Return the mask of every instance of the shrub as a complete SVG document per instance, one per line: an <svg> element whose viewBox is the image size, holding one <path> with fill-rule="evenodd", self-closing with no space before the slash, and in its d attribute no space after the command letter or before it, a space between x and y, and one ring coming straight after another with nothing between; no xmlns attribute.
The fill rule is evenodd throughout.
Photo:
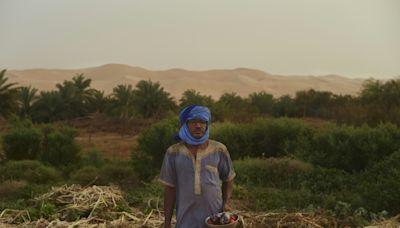
<svg viewBox="0 0 400 228"><path fill-rule="evenodd" d="M358 174L350 174L342 170L332 169L328 169L320 167L313 167L309 164L298 160L287 158L270 158L268 159L247 159L234 161L234 167L237 174L234 182L247 190L241 191L240 198L253 203L249 206L252 210L291 209L303 209L311 205L327 209L334 209L338 201L349 202L354 209L363 205L363 200L358 191L357 187L360 183Z"/></svg>
<svg viewBox="0 0 400 228"><path fill-rule="evenodd" d="M357 187L360 183L359 178L357 174L350 174L342 170L334 169L329 169L318 167L309 172L304 174L301 178L301 188L306 189L313 194L315 201L314 199L313 205L318 205L323 208L329 209L333 209L336 205L338 201L346 202L352 205L353 209L363 206L363 200L360 196L359 192L357 191Z"/></svg>
<svg viewBox="0 0 400 228"><path fill-rule="evenodd" d="M34 159L38 158L41 149L42 135L39 129L28 127L18 127L12 129L6 134L3 137L2 144L5 155L8 160L17 160Z"/></svg>
<svg viewBox="0 0 400 228"><path fill-rule="evenodd" d="M148 180L159 172L165 153L169 146L175 143L174 136L179 130L179 122L177 116L172 118L168 118L161 121L142 131L138 138L138 148L135 148L132 152L132 157L134 168L140 178Z"/></svg>
<svg viewBox="0 0 400 228"><path fill-rule="evenodd" d="M53 183L61 179L60 172L53 168L43 165L41 162L32 160L23 160L21 161L10 161L5 164L0 166L0 173L1 181L3 182L7 180L12 181L25 181L29 183L42 184Z"/></svg>
<svg viewBox="0 0 400 228"><path fill-rule="evenodd" d="M363 206L363 200L360 196L359 192L357 191L357 187L360 183L359 176L356 174L350 174L342 170L334 169L328 169L320 167L316 167L311 170L311 172L303 173L300 178L301 186L302 189L306 189L314 196L314 200L313 204L323 208L329 209L333 209L336 205L338 201L346 202L352 205L353 209Z"/></svg>
<svg viewBox="0 0 400 228"><path fill-rule="evenodd" d="M250 187L248 198L247 201L252 202L251 209L257 211L283 210L296 211L307 207L314 202L315 202L314 197L309 191L303 189L301 190L279 189L274 188L254 187Z"/></svg>
<svg viewBox="0 0 400 228"><path fill-rule="evenodd" d="M308 137L311 133L311 128L306 126L301 120L292 119L286 118L281 118L277 119L258 119L253 123L251 125L251 149L253 157L276 157L291 156L297 149L299 140L303 140Z"/></svg>
<svg viewBox="0 0 400 228"><path fill-rule="evenodd" d="M380 211L385 210L389 211L392 215L400 213L400 181L399 183L400 175L400 150L398 150L380 162L369 168L364 172L362 174L362 183L358 188L363 198L366 208L373 211Z"/></svg>
<svg viewBox="0 0 400 228"><path fill-rule="evenodd" d="M389 124L381 125L376 128L365 126L357 128L346 126L341 126L331 125L317 130L309 142L303 142L304 147L298 150L298 155L304 159L312 163L324 167L341 169L350 172L356 172L361 171L394 152L400 147L400 129L393 125Z"/></svg>
<svg viewBox="0 0 400 228"><path fill-rule="evenodd" d="M115 162L108 164L101 168L100 171L100 177L102 181L106 184L116 184L120 186L122 188L128 188L134 186L138 184L138 179L136 174L134 170L130 164L125 162Z"/></svg>
<svg viewBox="0 0 400 228"><path fill-rule="evenodd" d="M21 182L5 182L0 185L6 184L7 185L9 184L11 186L6 186L10 192L13 187L14 191L10 193L9 197L5 196L0 198L0 211L7 209L28 210L32 220L36 220L40 218L36 209L37 208L32 208L34 202L32 200L33 198L43 194L49 191L50 187L46 185L29 184L23 181ZM23 220L19 222L24 222Z"/></svg>
<svg viewBox="0 0 400 228"><path fill-rule="evenodd" d="M118 162L114 161L109 164L107 164L100 168L95 167L91 166L85 166L77 170L71 174L71 182L76 183L82 185L89 185L93 184L100 185L107 185L114 184L118 185L123 188L129 188L138 184L138 179L130 163L124 162Z"/></svg>
<svg viewBox="0 0 400 228"><path fill-rule="evenodd" d="M305 126L301 121L285 118L277 119L266 118L262 119L258 119L253 122L244 124L224 123L213 125L210 137L225 144L230 152L233 159L236 159L248 157L279 157L290 156L295 153L299 144L298 142L305 139L311 135L311 128Z"/></svg>
<svg viewBox="0 0 400 228"><path fill-rule="evenodd" d="M75 171L71 174L71 182L74 183L85 186L91 184L102 185L100 178L100 172L98 168L91 166L85 166Z"/></svg>
<svg viewBox="0 0 400 228"><path fill-rule="evenodd" d="M234 160L246 157L251 155L250 145L251 143L251 133L247 124L238 124L227 122L221 123L213 124L210 128L210 138L218 141L224 143L227 147L232 159Z"/></svg>
<svg viewBox="0 0 400 228"><path fill-rule="evenodd" d="M352 175L342 170L334 169L329 169L317 167L310 172L303 174L301 180L304 186L305 187L315 194L326 194L335 192L344 191L351 189L353 185L356 185Z"/></svg>
<svg viewBox="0 0 400 228"><path fill-rule="evenodd" d="M149 209L148 207L161 208L163 207L163 201L162 199L164 191L164 187L157 181L152 181L148 183L143 182L143 185L132 188L125 192L124 196L125 200L129 203L130 206L139 207L146 207Z"/></svg>
<svg viewBox="0 0 400 228"><path fill-rule="evenodd" d="M80 148L76 143L74 139L77 135L77 132L74 128L64 127L59 129L44 128L44 135L43 150L41 156L41 161L47 162L55 166L64 166L74 162L76 162L80 160L79 154Z"/></svg>
<svg viewBox="0 0 400 228"><path fill-rule="evenodd" d="M85 166L91 166L99 168L105 165L106 164L106 160L105 160L102 152L95 148L91 148L82 158L82 165Z"/></svg>
<svg viewBox="0 0 400 228"><path fill-rule="evenodd" d="M234 169L237 174L236 179L237 183L242 184L249 186L271 187L276 188L285 188L298 189L300 188L299 177L303 174L311 171L312 167L308 164L301 161L287 158L271 158L267 159L250 159L238 160L234 161Z"/></svg>
<svg viewBox="0 0 400 228"><path fill-rule="evenodd" d="M33 125L32 121L30 119L26 118L21 118L15 115L13 115L8 119L8 123L13 127L11 128L31 128Z"/></svg>

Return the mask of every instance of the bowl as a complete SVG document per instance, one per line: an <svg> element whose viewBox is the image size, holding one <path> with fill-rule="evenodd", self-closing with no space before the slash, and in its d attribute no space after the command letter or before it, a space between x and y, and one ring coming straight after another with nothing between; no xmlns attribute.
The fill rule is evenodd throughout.
<svg viewBox="0 0 400 228"><path fill-rule="evenodd" d="M205 222L208 228L235 228L237 225L239 221L239 216L235 214L232 215L236 217L234 218L236 218L234 222L227 224L219 225L209 224L208 221L210 220L211 216L208 216L205 220Z"/></svg>

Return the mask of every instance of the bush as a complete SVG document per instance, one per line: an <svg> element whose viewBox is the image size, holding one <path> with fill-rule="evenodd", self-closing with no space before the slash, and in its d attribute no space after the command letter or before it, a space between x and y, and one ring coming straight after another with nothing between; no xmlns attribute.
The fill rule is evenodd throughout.
<svg viewBox="0 0 400 228"><path fill-rule="evenodd" d="M359 172L372 165L376 162L391 154L400 147L400 129L392 124L386 124L373 128L365 126L359 128L331 125L317 130L309 142L303 142L303 147L298 150L298 156L312 163L324 167L341 169L350 172Z"/></svg>
<svg viewBox="0 0 400 228"><path fill-rule="evenodd" d="M6 133L3 137L2 143L4 152L7 160L12 160L38 159L39 154L41 149L42 135L39 129L29 127L19 127L11 129L7 134Z"/></svg>
<svg viewBox="0 0 400 228"><path fill-rule="evenodd" d="M275 119L266 118L262 119L258 119L251 123L240 124L228 123L222 123L214 125L211 131L211 138L221 142L225 144L230 152L233 159L236 159L248 157L279 157L290 156L295 153L299 144L298 141L307 139L312 133L311 129L303 124L300 120L296 120L285 118Z"/></svg>
<svg viewBox="0 0 400 228"><path fill-rule="evenodd" d="M29 183L42 184L53 183L61 179L61 174L54 168L43 165L41 162L32 160L23 160L21 161L10 161L5 164L0 166L0 172L1 182L8 181L6 180L13 181L25 181Z"/></svg>
<svg viewBox="0 0 400 228"><path fill-rule="evenodd" d="M114 184L118 185L122 188L129 188L138 184L138 179L133 169L129 163L123 162L113 162L100 168L98 168L91 166L85 166L71 174L71 182L76 183L82 185L89 185L93 184L100 185L107 185Z"/></svg>
<svg viewBox="0 0 400 228"><path fill-rule="evenodd" d="M299 177L305 173L310 172L312 168L310 165L301 161L287 158L270 158L268 159L250 159L238 160L234 161L234 169L237 174L236 178L236 182L240 184L244 184L248 186L253 186L279 188L300 189L300 181Z"/></svg>
<svg viewBox="0 0 400 228"><path fill-rule="evenodd" d="M28 210L30 215L33 220L39 219L35 208L31 208L35 202L32 199L49 191L50 187L46 185L29 184L24 181L18 182L9 181L0 184L0 186L4 186L4 188L7 188L7 191L10 191L9 194L0 197L0 211L5 209ZM12 188L15 191L11 192Z"/></svg>
<svg viewBox="0 0 400 228"><path fill-rule="evenodd" d="M99 168L105 165L106 164L106 160L104 158L103 153L95 148L91 148L82 158L82 165L85 166L91 166Z"/></svg>
<svg viewBox="0 0 400 228"><path fill-rule="evenodd" d="M84 186L92 184L98 185L102 185L100 178L100 172L98 168L91 166L85 166L75 171L71 174L71 182L77 184Z"/></svg>
<svg viewBox="0 0 400 228"><path fill-rule="evenodd" d="M380 162L369 168L364 172L362 174L362 182L358 189L361 194L364 201L365 207L370 210L377 211L387 210L393 215L400 213L400 181L399 183L400 175L400 150L398 150Z"/></svg>
<svg viewBox="0 0 400 228"><path fill-rule="evenodd" d="M274 188L254 187L249 187L249 192L247 201L251 202L251 210L258 211L272 211L270 210L297 211L303 209L315 202L314 197L309 191L303 189L301 190L279 189Z"/></svg>
<svg viewBox="0 0 400 228"><path fill-rule="evenodd" d="M319 167L315 167L309 172L301 174L300 180L301 184L301 189L305 189L311 193L314 198L312 204L316 205L322 208L329 209L334 209L338 201L346 202L350 204L353 209L363 206L363 200L359 193L358 188L360 184L360 178L358 174L351 174L346 172L342 170L334 169L330 169Z"/></svg>
<svg viewBox="0 0 400 228"><path fill-rule="evenodd" d="M239 124L227 122L214 124L210 127L210 138L218 141L224 143L227 147L229 151L231 158L234 160L250 156L251 154L250 146L251 142L251 138L252 134L251 134L249 126L246 124Z"/></svg>
<svg viewBox="0 0 400 228"><path fill-rule="evenodd" d="M267 159L247 159L234 161L234 167L237 174L234 182L246 190L242 190L239 197L253 203L249 206L252 210L291 209L304 209L311 205L327 209L334 209L338 201L348 202L354 209L363 205L363 200L359 193L357 186L360 184L359 176L355 174L350 174L342 170L313 167L309 164L298 160L286 158L271 158Z"/></svg>
<svg viewBox="0 0 400 228"><path fill-rule="evenodd" d="M134 168L137 173L141 179L149 180L160 171L162 162L166 151L168 147L176 142L174 138L175 134L177 134L179 130L179 121L177 117L168 118L161 121L142 131L138 138L138 148L135 148L132 152L132 157Z"/></svg>
<svg viewBox="0 0 400 228"><path fill-rule="evenodd" d="M80 158L79 155L80 148L76 143L74 139L77 135L77 131L73 128L65 127L59 129L55 129L47 127L43 129L44 135L43 150L41 156L41 161L49 163L55 166L63 166L67 165L71 163L78 162Z"/></svg>
<svg viewBox="0 0 400 228"><path fill-rule="evenodd" d="M346 191L352 188L353 185L356 185L354 179L352 175L342 170L334 169L329 169L317 167L310 172L303 174L301 180L304 187L310 190L315 194L325 194L342 191Z"/></svg>
<svg viewBox="0 0 400 228"><path fill-rule="evenodd" d="M116 184L120 186L122 188L128 188L134 186L138 184L138 179L136 174L134 170L131 165L131 164L124 162L114 162L109 164L108 164L101 168L100 171L100 177L102 181L106 184Z"/></svg>
<svg viewBox="0 0 400 228"><path fill-rule="evenodd" d="M132 188L125 192L124 197L130 206L151 209L148 207L158 208L162 208L163 206L163 201L162 199L164 191L164 187L157 181L151 181L153 182L145 183L143 181L143 185Z"/></svg>
<svg viewBox="0 0 400 228"><path fill-rule="evenodd" d="M299 144L297 143L301 140L304 140L310 136L312 132L310 127L308 127L300 120L285 118L281 118L277 119L259 119L251 124L251 149L253 157L279 157L290 156L294 154Z"/></svg>

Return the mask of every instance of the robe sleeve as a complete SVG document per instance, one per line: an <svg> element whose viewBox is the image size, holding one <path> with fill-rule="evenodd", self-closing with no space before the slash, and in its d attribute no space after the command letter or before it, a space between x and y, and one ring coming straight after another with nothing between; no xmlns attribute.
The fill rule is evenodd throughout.
<svg viewBox="0 0 400 228"><path fill-rule="evenodd" d="M220 179L225 182L233 180L233 179L235 176L236 175L233 167L232 161L229 154L229 153L225 146L223 149L222 147L222 153L220 153L220 161L218 166L219 176L220 174Z"/></svg>
<svg viewBox="0 0 400 228"><path fill-rule="evenodd" d="M163 184L167 186L174 187L176 186L176 172L174 158L175 158L174 154L167 151L167 153L165 154L163 162L158 181Z"/></svg>

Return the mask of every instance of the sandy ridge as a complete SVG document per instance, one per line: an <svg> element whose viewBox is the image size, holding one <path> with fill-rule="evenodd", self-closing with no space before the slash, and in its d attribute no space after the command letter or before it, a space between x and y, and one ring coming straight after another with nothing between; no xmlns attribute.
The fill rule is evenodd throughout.
<svg viewBox="0 0 400 228"><path fill-rule="evenodd" d="M40 90L54 90L57 83L61 83L65 80L70 80L77 74L83 73L85 77L92 79L92 87L103 91L107 94L111 93L113 88L120 84L132 84L134 87L139 80L150 80L159 82L164 89L177 99L181 97L182 93L187 89L194 89L204 95L210 95L214 98L218 99L220 95L226 92L235 92L239 95L244 97L253 92L257 92L264 91L278 97L284 95L294 95L296 91L305 90L312 88L316 90L325 90L330 91L336 94L349 94L356 95L361 89L364 79L351 79L344 77L335 75L317 76L289 76L273 75L259 70L243 68L220 70L193 71L181 69L172 69L160 71L153 71L142 68L119 64L107 64L102 66L87 68L66 70L54 69L38 69L16 70L9 70L6 74L10 82L16 82L24 86L30 85Z"/></svg>

